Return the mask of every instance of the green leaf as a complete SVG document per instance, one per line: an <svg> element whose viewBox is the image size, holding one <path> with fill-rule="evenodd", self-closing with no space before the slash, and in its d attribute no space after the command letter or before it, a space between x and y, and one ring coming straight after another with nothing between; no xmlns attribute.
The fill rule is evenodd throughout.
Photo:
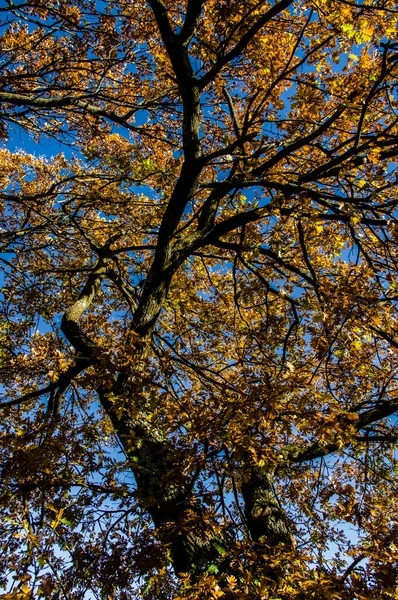
<svg viewBox="0 0 398 600"><path fill-rule="evenodd" d="M225 555L227 551L224 547L217 542L214 542L213 544L215 548L220 555Z"/></svg>
<svg viewBox="0 0 398 600"><path fill-rule="evenodd" d="M217 565L213 564L211 564L208 569L208 572L211 574L217 574L219 573L219 569Z"/></svg>

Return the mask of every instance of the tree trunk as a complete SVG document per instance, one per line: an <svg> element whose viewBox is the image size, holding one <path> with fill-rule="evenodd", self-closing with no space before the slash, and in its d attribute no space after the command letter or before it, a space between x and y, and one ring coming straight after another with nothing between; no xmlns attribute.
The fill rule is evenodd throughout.
<svg viewBox="0 0 398 600"><path fill-rule="evenodd" d="M111 398L101 389L99 393L102 405L111 421L129 461L129 465L135 477L137 488L137 496L142 507L150 514L159 537L164 545L169 548L171 560L176 574L189 573L195 578L209 569L211 564L221 571L223 559L223 542L219 534L215 530L215 524L195 497L193 489L196 477L184 474L180 454L173 447L167 437L150 424L143 414L131 418L120 410L120 405L113 395Z"/></svg>
<svg viewBox="0 0 398 600"><path fill-rule="evenodd" d="M251 469L250 477L242 486L242 494L245 504L245 515L248 527L253 541L258 542L262 541L271 548L283 543L290 547L292 546L292 538L290 534L286 517L277 497L273 486L274 474L274 470L267 470L261 471L257 469Z"/></svg>
<svg viewBox="0 0 398 600"><path fill-rule="evenodd" d="M282 546L286 550L293 550L294 546L287 519L276 495L273 483L274 479L274 468L261 469L251 468L249 477L243 484L241 490L245 505L244 511L247 527L251 537L257 548L259 556L259 561L263 566L257 564L257 569L263 576L277 583L283 574L283 567L272 564L267 564L267 559L273 557L277 548Z"/></svg>

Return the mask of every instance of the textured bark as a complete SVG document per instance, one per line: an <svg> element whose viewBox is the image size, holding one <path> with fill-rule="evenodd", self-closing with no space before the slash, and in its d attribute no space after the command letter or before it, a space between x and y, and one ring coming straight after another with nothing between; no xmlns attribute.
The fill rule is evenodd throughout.
<svg viewBox="0 0 398 600"><path fill-rule="evenodd" d="M278 584L284 575L284 567L278 562L272 565L272 558L276 550L282 547L285 551L294 550L293 539L290 533L288 521L275 492L273 483L274 479L274 469L260 471L256 469L251 469L249 478L242 486L241 490L245 505L244 511L248 530L253 541L258 550L258 562L252 566L253 572L260 574L274 584Z"/></svg>
<svg viewBox="0 0 398 600"><path fill-rule="evenodd" d="M245 515L248 528L252 539L256 542L263 542L270 547L274 547L280 544L284 544L289 547L292 547L292 539L285 514L275 493L273 484L274 474L272 470L261 472L255 469L251 469L250 477L242 486L242 494L245 504Z"/></svg>
<svg viewBox="0 0 398 600"><path fill-rule="evenodd" d="M124 413L119 413L121 398L109 398L102 388L99 392L102 405L110 419L130 462L130 467L135 477L137 488L137 493L141 506L147 510L151 517L160 539L169 548L173 566L176 574L189 573L195 577L208 570L211 565L221 565L222 559L219 549L222 542L212 526L211 519L195 497L193 490L195 477L184 474L180 455L173 447L169 440L159 431L149 425L144 413L131 419Z"/></svg>

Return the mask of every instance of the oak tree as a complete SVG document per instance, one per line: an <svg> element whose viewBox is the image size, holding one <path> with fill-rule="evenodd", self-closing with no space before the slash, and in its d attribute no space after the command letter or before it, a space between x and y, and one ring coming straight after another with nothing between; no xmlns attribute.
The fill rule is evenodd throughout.
<svg viewBox="0 0 398 600"><path fill-rule="evenodd" d="M397 5L393 0L6 0L0 4L1 264L0 344L1 402L0 573L4 599L53 598L348 599L397 598L398 550L398 511L395 414L398 410L397 317L398 282L397 241L398 72Z"/></svg>

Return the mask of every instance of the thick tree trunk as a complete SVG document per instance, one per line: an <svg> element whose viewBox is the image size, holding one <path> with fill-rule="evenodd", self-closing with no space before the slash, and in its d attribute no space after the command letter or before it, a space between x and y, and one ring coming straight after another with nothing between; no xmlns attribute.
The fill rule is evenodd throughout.
<svg viewBox="0 0 398 600"><path fill-rule="evenodd" d="M143 414L139 417L130 418L120 410L120 405L113 395L110 399L104 391L100 390L101 403L110 419L124 449L137 484L137 496L142 507L148 511L161 541L169 550L175 574L190 573L194 578L207 571L212 564L222 570L223 552L219 552L223 543L212 524L212 520L195 497L193 490L195 478L184 473L180 455L173 447L167 437L150 425Z"/></svg>
<svg viewBox="0 0 398 600"><path fill-rule="evenodd" d="M292 546L292 538L290 534L286 517L275 493L273 483L274 477L274 473L272 469L266 470L251 469L250 476L242 486L242 494L245 504L245 515L248 527L253 541L257 542L261 541L270 547L274 547L282 543L290 547Z"/></svg>
<svg viewBox="0 0 398 600"><path fill-rule="evenodd" d="M278 547L287 550L292 550L294 546L292 537L289 530L289 525L285 514L280 504L274 489L274 468L260 469L251 468L248 479L243 484L241 490L245 505L244 512L249 533L258 550L260 561L263 565L257 567L261 575L275 582L279 581L283 574L283 568L271 563L267 566L267 559L273 557Z"/></svg>

